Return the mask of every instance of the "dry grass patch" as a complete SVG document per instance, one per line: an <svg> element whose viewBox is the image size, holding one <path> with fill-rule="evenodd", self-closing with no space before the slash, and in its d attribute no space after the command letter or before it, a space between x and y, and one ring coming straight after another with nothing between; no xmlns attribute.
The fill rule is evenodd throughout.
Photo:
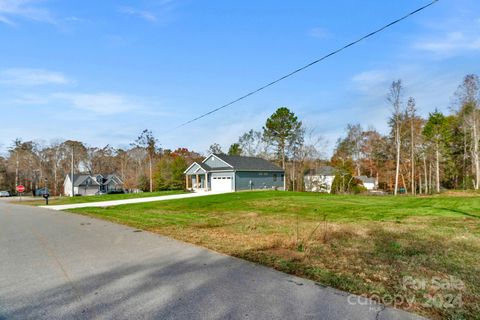
<svg viewBox="0 0 480 320"><path fill-rule="evenodd" d="M304 222L299 224L299 235L297 241L295 219L285 219L270 221L270 226L278 232L265 233L251 226L268 223L268 219L249 213L241 215L245 219L234 219L228 223L210 228L198 228L195 224L186 228L161 229L155 231L186 241L228 254L264 264L285 272L308 278L347 291L368 296L403 294L408 297L417 299L415 303L396 306L435 318L451 317L460 318L480 312L478 305L480 301L478 289L479 274L473 275L470 269L461 267L464 262L475 264L478 257L475 253L480 251L478 236L467 232L449 239L440 236L443 232L436 230L429 230L427 218L406 219L402 224L391 222L374 222L358 224L330 222L325 223ZM447 279L452 276L478 285L466 287L461 297L469 304L465 310L425 307L424 292L406 290L402 287L405 277L411 277L415 279L430 279L434 278ZM289 232L283 232L281 226L290 225ZM241 220L244 227L237 227Z"/></svg>
<svg viewBox="0 0 480 320"><path fill-rule="evenodd" d="M132 205L107 209L96 208L75 210L82 213L156 232L227 254L270 266L282 271L304 277L346 291L375 298L399 295L413 300L395 306L434 318L468 319L480 316L480 202L477 198L443 197L415 198L328 196L288 193L263 192L233 194L138 205ZM410 278L422 281L457 279L466 285L462 290L435 289L428 285L421 289L405 285L405 279ZM427 305L427 294L460 294L463 305L448 309L443 305Z"/></svg>

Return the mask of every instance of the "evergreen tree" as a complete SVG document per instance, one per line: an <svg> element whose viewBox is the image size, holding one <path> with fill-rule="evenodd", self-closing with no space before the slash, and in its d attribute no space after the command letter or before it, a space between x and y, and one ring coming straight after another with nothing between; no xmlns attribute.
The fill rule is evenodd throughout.
<svg viewBox="0 0 480 320"><path fill-rule="evenodd" d="M297 116L286 107L280 107L267 120L265 125L263 128L263 135L266 140L274 144L277 149L277 154L279 155L283 169L285 169L285 165L287 148L294 145L298 142L303 140L302 122L298 120Z"/></svg>

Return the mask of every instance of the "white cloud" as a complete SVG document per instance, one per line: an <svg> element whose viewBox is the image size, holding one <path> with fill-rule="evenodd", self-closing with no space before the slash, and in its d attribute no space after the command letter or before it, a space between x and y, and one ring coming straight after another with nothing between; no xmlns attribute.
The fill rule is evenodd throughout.
<svg viewBox="0 0 480 320"><path fill-rule="evenodd" d="M467 34L463 32L458 31L447 33L439 37L417 40L413 45L414 49L426 51L434 54L438 56L442 56L446 57L454 55L476 51L480 51L480 34Z"/></svg>
<svg viewBox="0 0 480 320"><path fill-rule="evenodd" d="M149 109L144 103L145 100L140 101L139 99L126 95L103 91L99 92L81 92L77 91L69 92L65 92L51 91L53 86L63 85L76 83L62 73L43 69L13 68L0 71L0 85L4 84L8 96L3 98L3 104L9 104L25 106L37 106L41 105L56 108L61 106L63 111L67 107L87 111L81 114L88 117L92 115L109 115L123 113L134 109L144 114L149 113L159 115L162 111ZM159 105L158 101L150 102L147 105ZM26 86L30 90L25 90Z"/></svg>
<svg viewBox="0 0 480 320"><path fill-rule="evenodd" d="M157 21L157 17L156 14L150 11L136 9L131 7L121 7L120 6L119 11L125 14L126 14L139 17L147 21L152 23Z"/></svg>
<svg viewBox="0 0 480 320"><path fill-rule="evenodd" d="M316 27L309 30L309 35L314 38L321 39L329 38L331 35L331 33L325 29L324 28Z"/></svg>
<svg viewBox="0 0 480 320"><path fill-rule="evenodd" d="M70 104L75 108L91 112L100 115L109 115L123 113L135 109L141 109L138 103L130 98L123 95L105 92L101 92L99 93L56 93L51 95L52 99L64 101Z"/></svg>
<svg viewBox="0 0 480 320"><path fill-rule="evenodd" d="M372 70L370 71L362 72L352 77L352 81L353 81L357 89L363 92L369 92L381 86L384 86L390 80L388 74L383 70Z"/></svg>
<svg viewBox="0 0 480 320"><path fill-rule="evenodd" d="M136 1L140 4L137 6L121 6L117 7L118 11L124 14L139 18L151 23L157 23L162 24L172 19L172 11L178 5L177 1L173 0L157 0L151 1L153 0Z"/></svg>
<svg viewBox="0 0 480 320"><path fill-rule="evenodd" d="M6 24L11 25L9 26L13 26L15 25L14 22L4 16L0 15L0 22Z"/></svg>
<svg viewBox="0 0 480 320"><path fill-rule="evenodd" d="M11 25L15 25L16 24L15 20L21 18L35 21L56 24L50 12L46 9L37 5L41 1L35 0L0 0L0 22Z"/></svg>
<svg viewBox="0 0 480 320"><path fill-rule="evenodd" d="M416 99L420 114L426 116L431 111L437 108L443 111L448 111L449 103L457 87L460 83L464 75L462 70L449 71L428 69L423 66L409 65L404 65L388 69L372 70L360 73L351 78L354 90L361 94L356 99L356 105L359 106L357 118L362 124L372 124L382 130L386 129L386 120L389 110L389 105L386 100L387 94L392 81L402 78L404 89L404 100L411 96ZM378 124L382 124L385 127L379 127Z"/></svg>
<svg viewBox="0 0 480 320"><path fill-rule="evenodd" d="M55 85L72 83L66 76L60 72L51 71L42 69L14 68L10 69L7 69L0 72L0 83L4 84L22 86L23 86Z"/></svg>
<svg viewBox="0 0 480 320"><path fill-rule="evenodd" d="M42 105L47 104L50 100L48 96L42 95L32 94L28 93L30 94L25 94L19 97L14 98L9 101L7 99L7 103L9 103L21 105Z"/></svg>

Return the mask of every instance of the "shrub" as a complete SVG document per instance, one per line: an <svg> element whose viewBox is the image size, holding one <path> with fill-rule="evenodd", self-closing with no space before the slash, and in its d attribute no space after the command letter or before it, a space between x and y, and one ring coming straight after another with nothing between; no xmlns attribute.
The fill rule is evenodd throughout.
<svg viewBox="0 0 480 320"><path fill-rule="evenodd" d="M361 181L352 176L350 173L337 173L332 183L331 193L335 194L350 193L358 194L366 191L366 188L362 185Z"/></svg>

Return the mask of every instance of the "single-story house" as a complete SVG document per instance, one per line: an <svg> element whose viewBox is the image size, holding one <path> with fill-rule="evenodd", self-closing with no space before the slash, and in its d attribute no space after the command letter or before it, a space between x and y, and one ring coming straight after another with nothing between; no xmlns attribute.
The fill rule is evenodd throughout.
<svg viewBox="0 0 480 320"><path fill-rule="evenodd" d="M305 191L312 192L323 192L330 193L332 186L337 170L330 166L322 166L317 168L308 170L304 176L304 183Z"/></svg>
<svg viewBox="0 0 480 320"><path fill-rule="evenodd" d="M186 185L187 189L197 191L203 190L206 191L223 192L244 190L265 189L284 189L285 184L284 170L276 165L264 159L255 157L235 156L220 154L210 154L201 162L195 162L187 168L184 172L186 176Z"/></svg>
<svg viewBox="0 0 480 320"><path fill-rule="evenodd" d="M376 190L378 187L378 183L376 178L371 178L364 175L360 176L356 176L355 178L361 181L364 187L368 190Z"/></svg>
<svg viewBox="0 0 480 320"><path fill-rule="evenodd" d="M94 175L84 174L73 174L73 189L74 187L73 195L80 195L84 196L101 194L118 191L123 191L123 182L117 175L113 174L98 174ZM66 176L64 183L64 196L72 196L72 181L71 174Z"/></svg>

